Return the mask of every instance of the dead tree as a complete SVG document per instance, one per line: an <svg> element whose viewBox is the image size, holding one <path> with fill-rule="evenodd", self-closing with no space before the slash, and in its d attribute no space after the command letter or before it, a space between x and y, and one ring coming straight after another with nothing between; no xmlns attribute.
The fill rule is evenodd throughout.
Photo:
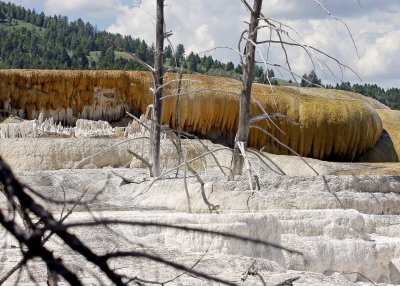
<svg viewBox="0 0 400 286"><path fill-rule="evenodd" d="M151 155L152 175L156 177L160 176L160 149L161 127L162 96L163 86L163 61L164 39L164 0L157 0L157 8L156 31L156 47L154 61L154 87L153 114L150 137L151 150L150 155Z"/></svg>
<svg viewBox="0 0 400 286"><path fill-rule="evenodd" d="M127 53L135 60L152 73L154 81L154 85L151 90L153 94L153 101L151 118L152 122L150 130L150 158L149 162L150 166L150 176L157 177L160 175L160 153L161 131L162 100L163 88L164 84L163 83L164 70L163 65L164 59L163 61L164 40L173 34L165 31L164 10L164 0L156 0L156 45L154 53L154 68L145 62L136 55L123 49L115 43L112 43L115 47Z"/></svg>
<svg viewBox="0 0 400 286"><path fill-rule="evenodd" d="M338 79L328 64L321 60L320 56L333 62L340 68L342 78L338 80L342 81L344 68L349 70L359 78L356 72L350 67L342 63L334 57L312 46L300 42L296 37L302 38L298 32L290 26L276 20L267 17L261 12L262 4L262 0L254 0L253 7L249 4L247 0L240 0L251 15L248 29L242 32L239 42L238 50L227 47L240 55L243 68L242 81L242 89L240 95L240 104L238 128L234 143L234 152L231 165L232 170L229 177L231 179L236 175L242 174L247 146L247 141L250 129L257 129L267 134L276 142L289 150L296 155L296 153L276 138L270 136L270 132L254 123L261 121L266 120L277 128L282 132L272 119L285 116L272 113L267 113L263 107L256 100L251 98L251 93L252 83L254 79L253 73L255 64L255 55L256 51L261 61L257 63L263 64L266 70L271 67L287 72L291 75L297 84L297 78L303 78L295 73L291 66L288 54L287 47L296 47L305 52L313 65L315 70L316 63L322 70L326 69L334 78ZM279 64L269 61L269 54L270 48L274 45L278 46L282 52L284 57L284 64ZM314 0L328 15L339 22L343 23L354 45L356 52L357 48L350 31L347 25L342 21L336 17L318 0ZM258 32L264 29L269 30L270 34L268 39L264 40L258 40L257 37ZM250 116L250 105L253 100L258 107L261 113L254 116ZM259 47L263 44L268 44L268 52L265 57L261 52ZM273 88L268 75L266 78L270 86L273 94ZM241 50L241 44L244 39L245 43L245 48L243 52ZM244 146L244 150L240 150L239 146ZM315 86L323 88L323 86L313 84ZM272 38L274 34L277 38Z"/></svg>
<svg viewBox="0 0 400 286"><path fill-rule="evenodd" d="M252 43L257 42L258 26L263 0L254 0L253 10L249 10L251 14L249 26L247 31L248 37L244 54L242 58L243 69L242 82L242 89L240 95L240 105L238 129L235 139L234 151L232 161L232 169L231 178L235 175L240 175L242 172L244 160L239 148L238 142L244 142L245 146L247 146L247 142L250 126L250 113L251 93L252 85L254 78L255 56L256 48Z"/></svg>

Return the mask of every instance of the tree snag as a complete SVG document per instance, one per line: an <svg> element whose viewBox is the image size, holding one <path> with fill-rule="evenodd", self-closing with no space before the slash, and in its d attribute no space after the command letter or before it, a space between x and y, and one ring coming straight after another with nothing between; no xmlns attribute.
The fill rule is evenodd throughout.
<svg viewBox="0 0 400 286"><path fill-rule="evenodd" d="M241 175L243 167L244 161L237 143L240 142L244 142L245 148L247 147L247 142L250 126L250 113L251 91L254 78L255 56L256 46L253 44L257 42L258 26L261 13L262 4L263 0L254 0L253 8L250 12L251 16L248 30L246 32L247 36L246 47L244 52L243 59L242 89L240 95L240 105L238 129L235 139L234 153L232 159L232 171L230 175L231 180L236 175Z"/></svg>
<svg viewBox="0 0 400 286"><path fill-rule="evenodd" d="M151 129L150 139L151 149L150 148L152 171L152 176L157 177L160 175L160 146L161 124L162 99L163 83L163 61L164 39L164 0L157 0L157 8L156 31L156 45L154 61L154 86L153 115Z"/></svg>

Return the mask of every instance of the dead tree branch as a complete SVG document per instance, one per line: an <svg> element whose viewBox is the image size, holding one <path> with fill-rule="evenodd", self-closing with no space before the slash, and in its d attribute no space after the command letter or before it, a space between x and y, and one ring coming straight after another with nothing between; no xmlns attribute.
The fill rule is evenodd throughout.
<svg viewBox="0 0 400 286"><path fill-rule="evenodd" d="M268 246L272 247L292 253L297 254L302 256L304 254L302 252L285 247L278 244L259 239L255 239L253 238L235 234L222 232L204 228L181 225L175 225L164 223L157 222L153 221L130 221L107 219L101 219L103 220L84 222L66 223L62 225L57 225L61 230L65 231L71 228L80 227L87 227L103 225L114 225L119 224L129 226L154 227L183 230L183 231L192 232L204 233L214 235L235 239L239 241L248 242L258 245Z"/></svg>
<svg viewBox="0 0 400 286"><path fill-rule="evenodd" d="M152 169L152 164L145 159L143 157L136 153L131 150L128 149L128 152L136 158L142 162L148 167L150 174L151 178L153 176Z"/></svg>
<svg viewBox="0 0 400 286"><path fill-rule="evenodd" d="M276 142L300 158L318 177L319 173L303 158L303 157L290 147L286 144L281 141L277 138L271 133L265 129L259 126L251 125L250 128L254 128L259 130L264 133L270 137Z"/></svg>
<svg viewBox="0 0 400 286"><path fill-rule="evenodd" d="M204 185L205 187L205 184L200 175L191 167L189 163L186 162L186 166L189 171L194 175L201 186L201 195L204 202L206 204L208 208L210 213L213 213L214 211L217 213L220 206L219 205L215 205L209 202L209 201L206 195Z"/></svg>
<svg viewBox="0 0 400 286"><path fill-rule="evenodd" d="M94 264L98 266L103 273L116 285L127 285L123 281L124 277L118 274L108 266L108 261L113 258L130 257L141 257L170 266L174 268L209 280L227 285L235 285L227 281L189 268L185 266L159 257L148 253L134 251L130 252L114 252L99 256L91 251L78 237L68 232L68 229L61 223L55 220L53 216L37 203L26 193L9 168L0 157L0 181L4 186L5 191L12 199L17 198L23 208L40 218L44 226L41 228L35 227L31 235L28 234L18 226L17 226L14 219L8 220L0 209L0 224L8 231L19 241L26 246L28 250L24 253L25 262L34 257L40 257L48 266L50 270L61 275L72 285L83 285L75 274L65 267L61 260L56 259L51 252L43 246L41 238L46 230L53 232L68 246L74 251L78 253ZM102 220L94 223L105 224Z"/></svg>
<svg viewBox="0 0 400 286"><path fill-rule="evenodd" d="M242 172L244 162L244 158L242 156L237 142L244 142L244 147L246 149L250 124L250 114L251 92L254 77L255 57L256 47L249 41L247 41L243 59L243 65L242 88L240 95L240 107L238 125L237 133L235 139L234 153L232 159L232 171L230 175L231 180L236 175L240 175ZM242 0L251 13L250 21L248 31L249 40L256 42L257 40L257 28L259 21L263 0L255 0L252 9L245 0Z"/></svg>
<svg viewBox="0 0 400 286"><path fill-rule="evenodd" d="M145 136L141 136L143 137L137 137L129 139L127 139L121 142L115 144L111 146L101 150L83 159L76 165L71 169L76 169L81 168L86 161L98 155L114 148L120 145L137 140L142 139L149 139L149 137Z"/></svg>
<svg viewBox="0 0 400 286"><path fill-rule="evenodd" d="M275 285L273 286L293 286L293 283L301 278L302 277L296 277L287 279L286 280Z"/></svg>
<svg viewBox="0 0 400 286"><path fill-rule="evenodd" d="M109 41L116 49L120 50L125 53L127 54L133 59L143 66L147 69L154 75L155 71L155 69L148 64L142 60L135 54L126 50L115 43L109 40Z"/></svg>

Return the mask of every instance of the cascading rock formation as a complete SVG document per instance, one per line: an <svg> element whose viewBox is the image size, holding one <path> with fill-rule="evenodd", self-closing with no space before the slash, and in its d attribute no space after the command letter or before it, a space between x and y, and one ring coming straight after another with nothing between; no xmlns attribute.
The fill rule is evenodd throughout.
<svg viewBox="0 0 400 286"><path fill-rule="evenodd" d="M319 159L354 160L377 143L382 133L382 123L378 114L367 100L360 100L360 96L349 92L311 88L277 87L272 88L267 85L254 84L252 94L251 115L263 114L263 109L268 112L282 115L268 120L260 121L254 124L265 129L269 135L256 128L251 128L249 136L249 146L263 149L265 151L278 154L291 154L287 148L277 143L276 139L289 146L300 155ZM154 99L150 90L153 81L149 72L102 71L59 71L37 70L0 70L0 110L7 114L12 114L29 119L37 119L41 111L46 119L52 117L56 120L69 125L75 124L78 119L117 121L125 116L125 111L143 114ZM179 124L183 130L227 143L232 144L238 123L240 82L232 79L199 75L184 75L179 99ZM175 128L176 93L178 89L178 74L168 73L165 77L162 123Z"/></svg>

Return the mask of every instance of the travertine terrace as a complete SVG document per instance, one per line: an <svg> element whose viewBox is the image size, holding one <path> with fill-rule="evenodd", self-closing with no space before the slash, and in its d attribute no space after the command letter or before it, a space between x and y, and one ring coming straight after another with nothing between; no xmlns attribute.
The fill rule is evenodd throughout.
<svg viewBox="0 0 400 286"><path fill-rule="evenodd" d="M359 95L338 91L317 89L299 89L287 87L271 87L256 84L253 89L254 101L251 108L253 116L262 113L260 106L268 112L278 113L284 116L273 119L274 123L270 122L256 123L301 155L320 159L353 160L375 145L382 133L382 122L371 100L361 100ZM121 119L127 111L143 114L153 99L149 89L152 85L151 74L144 72L100 71L50 71L28 70L0 70L0 110L29 119L36 119L40 112L44 112L46 118L53 117L57 121L73 124L78 118L98 120L115 121ZM240 82L230 79L196 75L185 75L180 103L180 121L184 130L226 143L232 144L237 125L238 107L238 93L240 89ZM175 97L167 97L177 92L176 74L167 74L166 79L165 96L162 120L165 124L175 127ZM259 148L265 147L265 151L280 154L289 154L288 150L277 143L275 139L256 129L251 129L248 145Z"/></svg>
<svg viewBox="0 0 400 286"><path fill-rule="evenodd" d="M149 253L239 285L287 285L281 283L295 278L293 285L359 286L400 284L400 163L338 163L309 158L263 153L261 159L250 152L248 156L253 176L249 180L247 173L230 181L221 170L228 170L231 162L231 149L206 140L182 140L182 149L186 159L190 161L208 150L216 150L214 156L208 155L191 163L191 167L202 177L204 189L192 173L173 169L182 162L172 141L177 139L171 134L164 136L161 142L161 171L175 170L156 180L151 178L145 164L127 152L132 149L145 159L149 157L146 130L132 123L125 129L112 127L108 122L88 121L79 117L115 121L124 116L124 112L144 113L151 102L151 79L148 73L132 72L0 71L0 102L3 112L28 117L31 121L10 117L0 124L0 153L21 180L43 197L34 197L58 218L81 198L66 223L96 222L100 219L120 220L107 226L79 227L69 229L98 254L132 250ZM268 86L255 85L253 91L254 98L269 112L278 112L288 117L273 120L283 133L272 124L263 123L263 127L301 154L318 158L352 160L362 155L369 158L383 158L389 142L399 152L398 114L375 101L353 93L282 87L274 87L273 94ZM185 75L180 105L180 121L185 130L213 138L222 137L227 141L231 140L237 123L238 102L236 97L240 84L234 80L193 75ZM219 285L150 260L136 257L111 260L109 265L119 273L172 285ZM95 267L64 245L54 236L46 245L87 285L109 285L110 281ZM0 227L0 278L23 257L18 243ZM35 260L28 264L30 272L15 273L3 285L46 285L47 272L44 263ZM163 227L130 226L127 222L154 222L233 234L263 241L268 244L256 244L218 235ZM254 129L250 137L250 144L280 154L288 152ZM175 126L175 98L171 97L164 101L163 123ZM166 86L165 96L175 94L176 82ZM0 207L5 210L9 207L4 197L0 195ZM261 113L255 101L252 106L253 115ZM59 125L58 120L68 124L76 124L75 128ZM167 80L173 80L177 75L167 74ZM259 275L244 275L250 269ZM215 208L210 214L209 203Z"/></svg>

